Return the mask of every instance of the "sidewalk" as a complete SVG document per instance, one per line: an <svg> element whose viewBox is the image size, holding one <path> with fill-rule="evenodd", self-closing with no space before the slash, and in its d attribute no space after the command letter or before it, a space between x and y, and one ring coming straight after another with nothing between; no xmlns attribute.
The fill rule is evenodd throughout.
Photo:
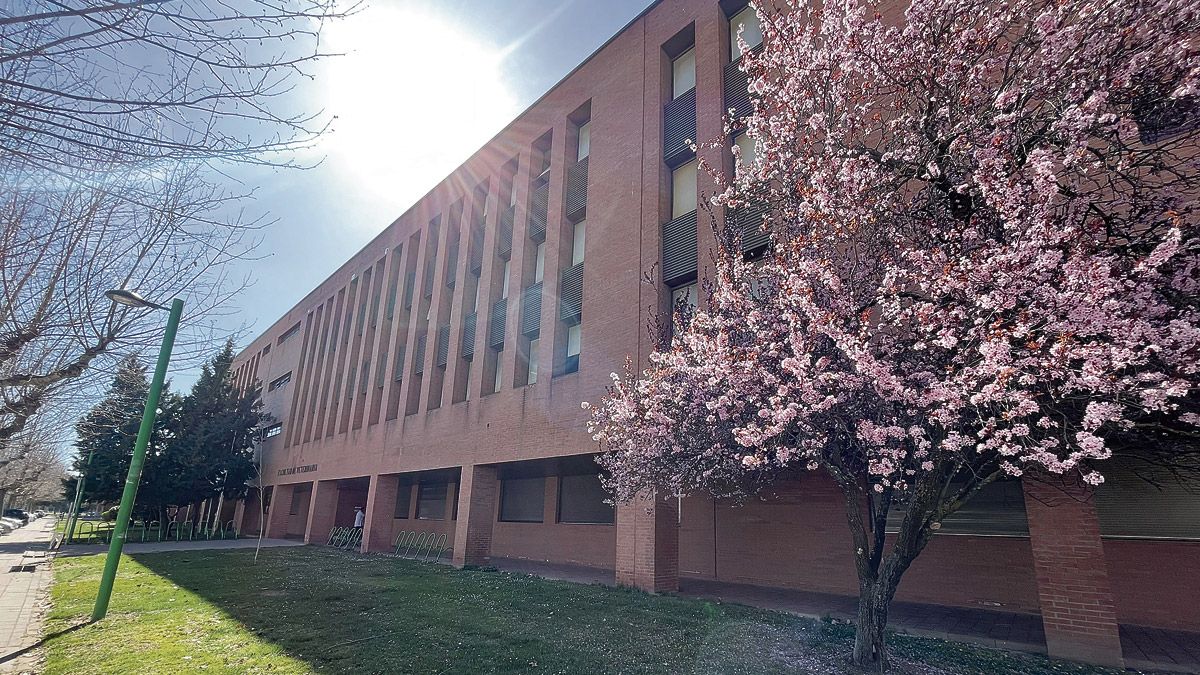
<svg viewBox="0 0 1200 675"><path fill-rule="evenodd" d="M122 550L125 555L175 551L253 549L258 544L258 540L253 538L241 538L243 539L146 542L125 543ZM62 547L58 554L61 558L108 553L108 545L98 544L72 544ZM262 548L304 546L304 542L297 540L275 539L263 539L261 543Z"/></svg>
<svg viewBox="0 0 1200 675"><path fill-rule="evenodd" d="M36 654L23 651L36 644L40 639L44 601L52 578L47 550L53 534L55 518L44 517L0 538L0 673L18 673L33 672L36 664Z"/></svg>

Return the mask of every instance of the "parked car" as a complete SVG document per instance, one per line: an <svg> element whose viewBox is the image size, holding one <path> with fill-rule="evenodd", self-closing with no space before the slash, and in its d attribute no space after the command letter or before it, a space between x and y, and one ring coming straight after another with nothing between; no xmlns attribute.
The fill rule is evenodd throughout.
<svg viewBox="0 0 1200 675"><path fill-rule="evenodd" d="M7 529L5 529L5 533L7 533L22 527L24 523L18 519L14 518L5 517L0 519L0 526Z"/></svg>
<svg viewBox="0 0 1200 675"><path fill-rule="evenodd" d="M11 508L4 511L3 516L6 517L19 519L23 524L27 524L30 518L26 512L20 509L15 508Z"/></svg>

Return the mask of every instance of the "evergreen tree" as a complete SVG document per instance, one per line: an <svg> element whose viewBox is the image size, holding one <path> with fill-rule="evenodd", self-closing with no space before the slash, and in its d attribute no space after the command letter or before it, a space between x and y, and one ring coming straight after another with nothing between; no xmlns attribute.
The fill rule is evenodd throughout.
<svg viewBox="0 0 1200 675"><path fill-rule="evenodd" d="M74 467L79 474L85 477L85 500L90 501L116 501L120 499L137 435L148 389L145 367L131 356L120 363L112 382L104 397L77 425L77 440L75 444L78 452ZM70 480L67 487L73 495L75 480Z"/></svg>
<svg viewBox="0 0 1200 675"><path fill-rule="evenodd" d="M111 385L103 398L77 425L76 458L73 466L79 474L85 476L84 497L86 501L117 502L121 499L149 388L146 367L133 357L129 357L120 363ZM164 384L154 430L149 442L134 514L140 517L158 518L159 506L170 501L165 497L175 491L168 476L164 475L162 458L165 442L171 437L180 398L169 391L169 384ZM75 491L75 478L66 481L67 494L73 495Z"/></svg>
<svg viewBox="0 0 1200 675"><path fill-rule="evenodd" d="M223 494L228 498L244 496L247 481L254 475L253 446L258 427L270 417L262 412L262 405L255 391L241 392L234 385L230 374L234 355L232 341L227 341L222 351L202 367L200 376L188 395L180 401L174 437L164 453L175 491L174 504L183 506Z"/></svg>

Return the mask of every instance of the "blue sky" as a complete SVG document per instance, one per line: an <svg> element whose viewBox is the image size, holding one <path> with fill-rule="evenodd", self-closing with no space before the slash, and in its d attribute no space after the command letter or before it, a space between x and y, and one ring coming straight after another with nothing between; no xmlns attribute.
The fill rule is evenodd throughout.
<svg viewBox="0 0 1200 675"><path fill-rule="evenodd" d="M323 63L303 93L306 104L335 116L334 129L319 147L320 166L303 171L251 169L242 177L257 193L247 205L247 216L266 215L276 222L261 233L260 259L244 263L235 275L252 277L252 286L238 297L236 313L221 319L226 329L246 328L243 344L265 329L517 115L650 4L650 0L374 0L358 14L332 27L323 36L326 48L349 54ZM176 383L190 382L188 374L180 373Z"/></svg>

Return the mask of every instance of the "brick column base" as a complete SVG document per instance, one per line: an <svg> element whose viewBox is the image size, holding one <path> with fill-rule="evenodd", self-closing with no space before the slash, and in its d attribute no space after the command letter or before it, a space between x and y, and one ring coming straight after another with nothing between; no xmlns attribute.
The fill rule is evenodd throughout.
<svg viewBox="0 0 1200 675"><path fill-rule="evenodd" d="M399 475L372 475L370 481L366 503L363 539L361 548L362 552L392 552L391 532L394 514L395 514L399 483Z"/></svg>
<svg viewBox="0 0 1200 675"><path fill-rule="evenodd" d="M657 499L647 494L616 506L616 581L618 585L634 587L652 593L677 591L679 586L678 559L678 512L676 502L671 499Z"/></svg>
<svg viewBox="0 0 1200 675"><path fill-rule="evenodd" d="M270 538L286 538L289 516L289 511L292 494L296 485L275 485L272 490L268 510L265 537Z"/></svg>
<svg viewBox="0 0 1200 675"><path fill-rule="evenodd" d="M304 543L324 544L327 540L334 523L337 512L338 500L338 481L317 481L314 486L310 501L308 518L304 538Z"/></svg>
<svg viewBox="0 0 1200 675"><path fill-rule="evenodd" d="M1114 600L1108 577L1092 489L1076 480L1055 476L1037 476L1022 481L1041 611L1049 655L1053 657L1122 668L1123 662Z"/></svg>
<svg viewBox="0 0 1200 675"><path fill-rule="evenodd" d="M487 565L490 561L491 540L499 490L498 472L495 466L474 465L463 467L458 488L458 512L453 551L453 563L455 567Z"/></svg>

